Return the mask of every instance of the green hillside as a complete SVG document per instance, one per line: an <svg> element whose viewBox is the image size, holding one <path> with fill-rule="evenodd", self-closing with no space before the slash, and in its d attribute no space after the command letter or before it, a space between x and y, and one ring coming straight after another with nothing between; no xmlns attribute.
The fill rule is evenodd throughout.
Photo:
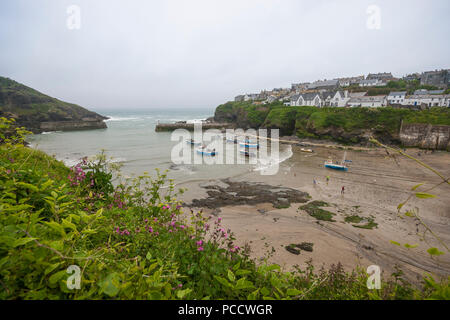
<svg viewBox="0 0 450 320"><path fill-rule="evenodd" d="M98 126L105 127L102 121L106 118L96 113L77 105L58 100L8 78L0 77L0 116L11 117L16 119L17 124L24 126L35 132L39 132L41 122L89 122L94 127Z"/></svg>

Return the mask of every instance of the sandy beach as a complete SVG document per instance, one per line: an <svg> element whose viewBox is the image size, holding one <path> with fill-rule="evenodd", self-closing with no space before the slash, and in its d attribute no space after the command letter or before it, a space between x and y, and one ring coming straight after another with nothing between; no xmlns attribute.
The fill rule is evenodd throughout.
<svg viewBox="0 0 450 320"><path fill-rule="evenodd" d="M342 160L344 151L337 148L315 146L313 154L302 152L298 146L293 146L293 156L281 164L277 175L265 176L257 172L249 172L230 180L245 183L262 183L275 187L285 187L308 193L311 197L308 203L319 200L328 204L321 208L333 213L333 221L321 221L299 208L306 203L290 203L289 208L275 208L273 203L261 201L250 205L231 205L221 206L219 202L216 208L193 208L222 217L224 226L233 230L239 246L250 245L252 257L261 260L268 256L269 262L278 264L290 271L297 265L303 269L309 259L318 268L340 262L349 271L360 265L364 269L373 264L380 266L384 276L390 276L398 264L410 281L417 282L426 271L440 277L450 275L450 257L448 251L428 233L422 238L424 228L420 225L418 234L415 219L397 215L397 206L412 194L411 188L418 184L423 183L415 192L423 192L442 181L438 176L409 159L400 156L390 157L384 149L347 151L346 159L351 160L348 173L323 168L324 161L330 157L336 160ZM437 198L421 199L414 197L404 206L402 211L417 208L421 218L448 247L450 243L450 185L442 184L430 191ZM450 152L425 153L416 149L408 149L407 153L418 158L440 172L446 177L450 176ZM193 182L178 186L188 189L181 199L189 205L195 199L205 199L209 197L205 183ZM313 243L313 252L303 251L297 255L286 250L286 246L304 242ZM432 260L426 250L434 246L446 253ZM345 217L356 216L365 220L358 224L345 221ZM366 221L372 221L377 225L371 229L360 228ZM208 185L218 184L225 188L224 182L211 180ZM418 245L409 250L403 244ZM341 187L345 186L345 193L341 194ZM399 242L401 246L392 244L391 241Z"/></svg>

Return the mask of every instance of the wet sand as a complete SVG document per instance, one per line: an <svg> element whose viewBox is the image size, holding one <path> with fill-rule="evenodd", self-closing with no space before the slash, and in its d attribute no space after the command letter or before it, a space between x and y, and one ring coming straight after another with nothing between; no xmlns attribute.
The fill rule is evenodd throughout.
<svg viewBox="0 0 450 320"><path fill-rule="evenodd" d="M260 182L275 186L287 187L306 192L315 200L326 201L330 206L322 208L337 214L333 217L335 222L319 221L300 208L301 204L291 204L289 208L277 209L270 203L223 207L214 213L223 218L223 224L235 233L238 245L250 244L253 258L260 259L268 256L270 262L279 264L289 270L298 265L303 269L310 258L316 267L327 266L340 262L348 271L358 266L365 268L373 264L379 265L384 275L388 276L395 271L394 265L400 266L409 280L416 281L426 272L439 276L450 276L450 254L441 244L428 234L423 238L417 234L415 221L411 218L397 216L397 206L411 195L411 188L420 183L425 183L415 191L423 192L441 181L438 176L409 159L399 156L393 158L387 155L385 150L375 149L368 151L347 151L347 159L351 160L348 173L323 168L324 161L331 156L335 160L341 160L345 151L336 148L314 147L314 154L301 152L299 147L293 146L293 156L281 164L277 175L264 176L257 172L251 172L231 179L235 181ZM402 209L418 208L420 217L441 239L446 245L450 247L450 186L443 184L430 191L437 198L421 199L414 197ZM450 177L450 152L439 152L424 154L421 150L422 155L418 158L439 171L446 177ZM208 196L201 183L196 182L182 185L189 190L181 197L188 204L194 199L200 199ZM372 229L360 229L343 220L347 215L356 215L365 218L373 218L378 227ZM302 251L297 255L287 252L285 245L309 242L314 243L313 252ZM432 260L426 250L432 246L446 253ZM392 244L391 240L403 244L418 245L414 250ZM417 157L418 149L408 149L407 153ZM345 194L341 194L341 187L345 185ZM207 214L213 210L203 207ZM325 176L331 177L328 184ZM419 231L423 232L424 228L420 226ZM314 186L313 178L318 182Z"/></svg>

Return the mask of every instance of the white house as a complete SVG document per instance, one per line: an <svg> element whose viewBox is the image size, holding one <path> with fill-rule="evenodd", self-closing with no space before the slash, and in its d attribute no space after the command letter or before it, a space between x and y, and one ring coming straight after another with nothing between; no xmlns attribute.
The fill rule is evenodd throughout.
<svg viewBox="0 0 450 320"><path fill-rule="evenodd" d="M330 102L330 106L337 107L345 107L350 99L350 97L347 90L343 91L337 91L332 98Z"/></svg>
<svg viewBox="0 0 450 320"><path fill-rule="evenodd" d="M404 105L417 106L423 106L432 107L436 106L443 107L450 107L450 95L410 95L405 98Z"/></svg>
<svg viewBox="0 0 450 320"><path fill-rule="evenodd" d="M335 95L335 92L333 91L322 91L319 95L321 99L321 103L320 105L321 107L325 106L329 106L331 105L331 101Z"/></svg>
<svg viewBox="0 0 450 320"><path fill-rule="evenodd" d="M318 107L322 106L323 99L322 101L322 99L318 93L307 93L302 95L306 106L314 106Z"/></svg>
<svg viewBox="0 0 450 320"><path fill-rule="evenodd" d="M271 103L277 100L279 98L275 97L277 96L271 95L265 100L265 102L270 103Z"/></svg>
<svg viewBox="0 0 450 320"><path fill-rule="evenodd" d="M404 103L406 96L407 91L401 91L399 92L390 92L387 98L388 103L391 104L404 104Z"/></svg>
<svg viewBox="0 0 450 320"><path fill-rule="evenodd" d="M314 106L318 107L322 106L323 101L318 93L307 93L303 94L298 94L291 97L290 104L292 106Z"/></svg>
<svg viewBox="0 0 450 320"><path fill-rule="evenodd" d="M387 105L387 100L385 95L381 95L377 96L366 96L351 98L347 103L348 106L353 107L382 107Z"/></svg>

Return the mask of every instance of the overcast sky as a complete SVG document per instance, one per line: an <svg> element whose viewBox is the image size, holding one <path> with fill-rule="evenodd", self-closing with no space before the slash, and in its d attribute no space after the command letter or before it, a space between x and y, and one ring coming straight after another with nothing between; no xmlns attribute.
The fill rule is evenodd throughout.
<svg viewBox="0 0 450 320"><path fill-rule="evenodd" d="M0 0L0 75L11 78L52 96L95 110L118 108L126 109L135 108L215 107L241 93L249 93L276 87L287 87L292 83L388 71L399 77L409 73L450 67L450 0L367 1L363 0L308 1L292 0L154 0ZM71 4L80 7L81 29L68 29L67 22L77 22L66 10ZM379 20L376 11L367 11L372 4L381 10Z"/></svg>

